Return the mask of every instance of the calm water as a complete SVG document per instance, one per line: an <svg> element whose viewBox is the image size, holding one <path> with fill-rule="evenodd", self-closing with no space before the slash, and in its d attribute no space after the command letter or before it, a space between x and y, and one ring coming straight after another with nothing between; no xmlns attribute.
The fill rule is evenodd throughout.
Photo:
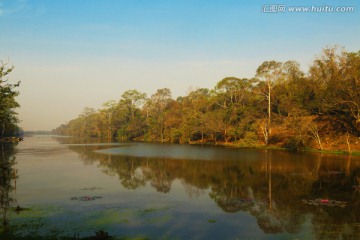
<svg viewBox="0 0 360 240"><path fill-rule="evenodd" d="M75 139L46 136L35 136L26 138L14 148L2 145L0 157L3 169L0 182L0 197L2 224L0 239L30 239L75 237L80 238L92 236L101 229L118 238L126 237L152 239L360 239L360 157L337 156L308 153L293 153L275 150L232 149L220 147L139 143L106 143L86 142ZM16 206L22 207L21 211L14 211Z"/></svg>

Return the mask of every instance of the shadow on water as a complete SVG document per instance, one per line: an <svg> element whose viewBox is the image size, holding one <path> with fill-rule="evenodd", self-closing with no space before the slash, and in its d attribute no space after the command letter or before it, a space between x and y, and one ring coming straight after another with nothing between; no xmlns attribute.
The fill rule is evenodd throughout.
<svg viewBox="0 0 360 240"><path fill-rule="evenodd" d="M16 180L17 176L16 175L17 171L13 167L15 164L15 158L16 160L15 154L16 152L15 147L18 143L0 143L0 198L1 224L0 233L8 232L9 228L9 215L11 209L15 203L15 199L13 199L11 195L12 191L16 189Z"/></svg>

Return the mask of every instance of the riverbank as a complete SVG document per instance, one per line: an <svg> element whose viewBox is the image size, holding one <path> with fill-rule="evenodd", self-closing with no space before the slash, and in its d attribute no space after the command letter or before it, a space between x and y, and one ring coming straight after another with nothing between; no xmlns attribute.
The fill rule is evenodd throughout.
<svg viewBox="0 0 360 240"><path fill-rule="evenodd" d="M265 144L259 141L253 142L250 143L242 140L234 142L220 142L222 141L214 142L210 142L192 141L187 144L194 145L211 145L228 147L235 148L244 148L267 149L273 149L289 151L308 152L313 152L330 154L343 155L347 155L360 156L360 139L354 137L350 140L348 145L346 141L344 136L333 137L328 136L323 139L326 140L322 144L322 149L319 148L315 142L310 142L308 146L303 147L294 149L283 146L286 145L282 141L272 144L265 145Z"/></svg>
<svg viewBox="0 0 360 240"><path fill-rule="evenodd" d="M317 143L313 140L308 139L304 145L300 147L296 148L289 148L286 144L287 138L276 137L276 141L270 143L266 146L260 139L251 139L251 141L247 139L241 139L237 141L228 142L220 141L214 141L206 140L202 141L200 140L181 143L172 143L169 141L165 141L162 143L173 144L205 145L213 146L217 146L233 148L242 148L265 149L273 149L289 151L308 152L313 152L330 154L343 155L349 155L360 156L360 138L353 136L350 137L347 145L346 139L346 135L326 135L322 137L322 149L320 149ZM114 139L100 138L79 138L85 143L96 141L111 142L111 141L124 142L119 139L115 138ZM129 140L129 142L152 142L157 143L160 141L150 141L143 138L135 138L137 139ZM74 136L77 140L79 137ZM69 138L69 143L72 142Z"/></svg>
<svg viewBox="0 0 360 240"><path fill-rule="evenodd" d="M18 142L23 141L23 138L21 137L3 137L5 138L0 138L0 143L5 143L14 142Z"/></svg>

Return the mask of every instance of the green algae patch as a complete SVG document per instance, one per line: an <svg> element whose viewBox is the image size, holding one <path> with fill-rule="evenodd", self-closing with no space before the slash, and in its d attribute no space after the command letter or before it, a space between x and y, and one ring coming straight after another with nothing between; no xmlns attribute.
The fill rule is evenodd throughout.
<svg viewBox="0 0 360 240"><path fill-rule="evenodd" d="M45 207L39 206L33 206L29 208L23 208L24 210L19 212L15 212L18 214L12 216L12 221L14 221L14 219L23 218L21 219L28 218L39 218L50 217L55 215L64 211L64 209L60 207L54 206L49 206ZM16 208L14 208L14 211L16 211Z"/></svg>
<svg viewBox="0 0 360 240"><path fill-rule="evenodd" d="M132 225L132 226L144 224L156 224L165 223L171 220L172 218L168 211L170 207L161 207L159 208L147 208L143 209L133 208L113 208L101 211L99 211L89 215L87 218L86 225L88 226L104 228L116 228L117 225Z"/></svg>
<svg viewBox="0 0 360 240"><path fill-rule="evenodd" d="M23 211L18 211L10 216L10 229L17 238L25 238L29 236L36 237L44 236L51 238L56 238L65 234L63 226L61 226L61 222L59 225L59 220L61 220L64 210L63 208L51 206L46 207L38 206L33 206Z"/></svg>
<svg viewBox="0 0 360 240"><path fill-rule="evenodd" d="M75 236L79 233L91 234L94 230L83 224L84 220L87 216L61 207L53 206L32 206L23 211L17 212L11 214L9 221L10 222L9 231L12 235L14 240L15 239L66 239Z"/></svg>
<svg viewBox="0 0 360 240"><path fill-rule="evenodd" d="M165 206L163 207L159 207L153 208L155 207L150 208L146 208L144 209L138 210L138 214L142 219L145 223L152 224L163 224L171 220L173 218L172 217L169 211L170 207Z"/></svg>
<svg viewBox="0 0 360 240"><path fill-rule="evenodd" d="M6 234L14 239L86 239L90 236L93 236L95 231L101 229L105 232L109 232L109 237L116 232L118 236L112 236L111 239L148 239L147 236L127 236L127 234L122 236L121 232L126 229L141 226L145 228L150 228L155 225L160 225L169 223L174 217L171 212L171 207L167 206L147 206L144 208L122 207L116 207L104 209L73 208L52 206L30 206L20 211L12 210L9 221L10 222L9 233ZM4 236L5 233L0 233L0 240Z"/></svg>
<svg viewBox="0 0 360 240"><path fill-rule="evenodd" d="M86 221L87 225L101 227L112 225L123 224L129 224L134 217L135 215L133 210L124 208L111 208L113 209L102 210L104 211L99 211L89 215Z"/></svg>

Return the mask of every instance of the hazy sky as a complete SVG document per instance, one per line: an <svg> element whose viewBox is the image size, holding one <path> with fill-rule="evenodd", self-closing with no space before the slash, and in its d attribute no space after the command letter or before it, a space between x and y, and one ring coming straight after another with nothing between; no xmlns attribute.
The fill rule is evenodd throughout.
<svg viewBox="0 0 360 240"><path fill-rule="evenodd" d="M174 97L185 95L190 88L202 87L213 88L218 81L227 76L244 77L252 77L260 64L266 60L297 60L305 71L323 48L337 44L344 47L349 51L360 51L360 1L330 0L297 1L283 0L262 1L258 0L241 1L237 0L0 0L0 59L15 66L14 72L9 77L11 81L21 80L20 95L17 99L21 106L18 110L21 126L26 130L50 130L76 117L86 106L98 108L107 100L118 100L125 90L136 89L150 95L160 88L170 88ZM290 12L288 6L353 6L355 11L346 13L334 12ZM269 4L285 4L285 12L269 13L270 8Z"/></svg>

